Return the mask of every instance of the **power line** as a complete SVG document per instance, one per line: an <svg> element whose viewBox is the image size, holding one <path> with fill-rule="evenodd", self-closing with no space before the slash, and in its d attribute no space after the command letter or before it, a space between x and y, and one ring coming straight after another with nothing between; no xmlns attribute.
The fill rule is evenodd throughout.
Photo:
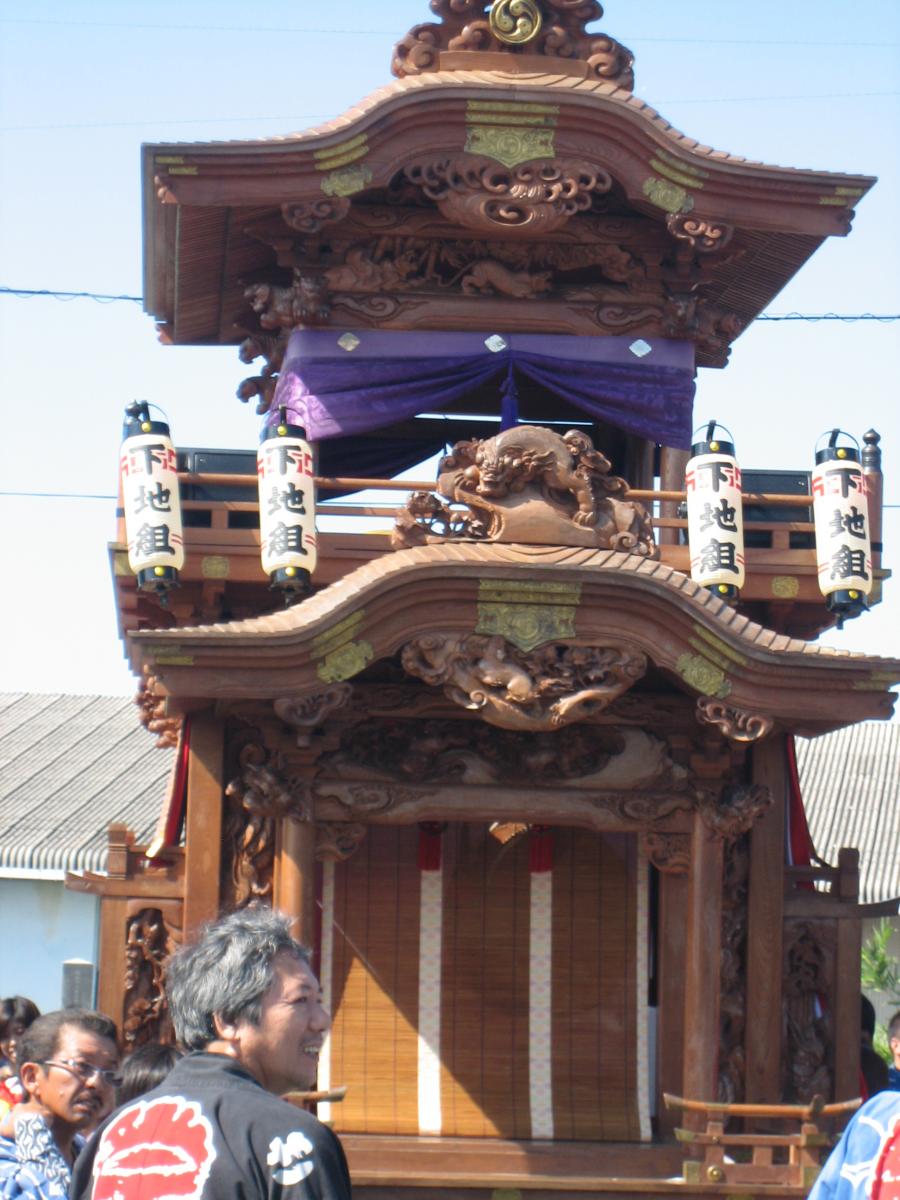
<svg viewBox="0 0 900 1200"><path fill-rule="evenodd" d="M839 321L843 323L854 323L862 321L873 321L881 323L888 323L900 320L900 314L878 314L867 312L859 314L840 314L831 312L819 314L803 314L796 311L784 314L762 313L754 319L761 321L803 321L811 323L826 321ZM14 288L0 285L0 295L8 295L18 298L47 297L63 301L78 299L89 299L103 303L122 301L141 303L143 296L101 294L84 291L77 292Z"/></svg>
<svg viewBox="0 0 900 1200"><path fill-rule="evenodd" d="M0 18L0 24L146 30L151 29L170 31L199 32L230 32L268 34L300 34L312 36L372 36L401 37L403 32L396 29L361 29L353 27L338 29L281 26L269 27L258 25L249 26L115 22L55 19ZM845 48L893 48L900 43L888 41L858 41L761 39L633 36L624 33L620 35L625 42L724 45L797 46Z"/></svg>

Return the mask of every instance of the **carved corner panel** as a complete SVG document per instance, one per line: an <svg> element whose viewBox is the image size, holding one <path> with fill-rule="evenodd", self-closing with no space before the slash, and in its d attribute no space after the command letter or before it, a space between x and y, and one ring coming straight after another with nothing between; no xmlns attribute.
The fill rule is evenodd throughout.
<svg viewBox="0 0 900 1200"><path fill-rule="evenodd" d="M467 709L479 711L488 723L511 730L554 730L602 711L646 673L647 657L630 646L589 647L548 644L526 654L499 636L434 633L411 640L400 652L405 671L433 686L442 686L447 697Z"/></svg>
<svg viewBox="0 0 900 1200"><path fill-rule="evenodd" d="M745 1051L747 938L750 858L749 838L742 836L727 847L724 859L722 899L721 969L720 980L720 1034L718 1100L723 1103L742 1103L745 1095L746 1067Z"/></svg>
<svg viewBox="0 0 900 1200"><path fill-rule="evenodd" d="M772 792L765 785L750 783L728 783L712 785L699 785L697 791L697 808L704 823L713 834L727 842L732 842L750 830L755 822L773 802Z"/></svg>
<svg viewBox="0 0 900 1200"><path fill-rule="evenodd" d="M788 920L784 925L783 964L783 1093L788 1100L808 1104L815 1095L831 1098L833 1078L833 1027L829 1012L834 989L833 973L836 949L836 934L834 922L823 920ZM821 1005L822 996L829 1007Z"/></svg>
<svg viewBox="0 0 900 1200"><path fill-rule="evenodd" d="M329 714L347 705L353 693L352 685L345 683L338 683L330 686L321 692L299 698L279 698L274 701L274 710L279 719L286 725L296 731L296 743L298 747L309 747L314 730L323 724Z"/></svg>
<svg viewBox="0 0 900 1200"><path fill-rule="evenodd" d="M488 439L458 442L439 465L437 488L443 500L424 492L415 493L397 518L392 541L395 549L456 538L523 543L595 546L651 557L658 556L648 513L639 503L627 499L628 485L624 479L610 474L611 463L580 430L561 435L543 427L520 426Z"/></svg>
<svg viewBox="0 0 900 1200"><path fill-rule="evenodd" d="M167 958L182 944L182 901L160 901L148 904L134 899L128 906L125 933L125 968L122 1019L122 1036L127 1049L132 1050L149 1041L170 1042L173 1036L165 996L165 973Z"/></svg>

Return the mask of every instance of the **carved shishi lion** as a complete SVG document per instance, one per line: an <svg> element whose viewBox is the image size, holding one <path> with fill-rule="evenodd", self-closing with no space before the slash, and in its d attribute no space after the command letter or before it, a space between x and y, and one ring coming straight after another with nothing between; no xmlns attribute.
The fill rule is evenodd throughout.
<svg viewBox="0 0 900 1200"><path fill-rule="evenodd" d="M453 504L465 504L470 512L461 514L427 493L415 493L399 516L393 537L396 548L454 537L509 542L597 546L653 557L657 555L648 514L638 502L627 500L628 485L622 478L610 475L611 464L584 433L571 430L563 436L543 427L519 426L489 439L460 442L440 463L436 491Z"/></svg>

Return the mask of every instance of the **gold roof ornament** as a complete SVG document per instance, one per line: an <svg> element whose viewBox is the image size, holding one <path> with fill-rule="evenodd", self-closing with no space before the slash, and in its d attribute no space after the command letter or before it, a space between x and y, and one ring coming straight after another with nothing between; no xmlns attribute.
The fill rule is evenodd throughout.
<svg viewBox="0 0 900 1200"><path fill-rule="evenodd" d="M489 22L491 31L501 42L511 45L521 45L529 43L537 37L541 30L543 20L541 12L535 0L494 0L489 13Z"/></svg>

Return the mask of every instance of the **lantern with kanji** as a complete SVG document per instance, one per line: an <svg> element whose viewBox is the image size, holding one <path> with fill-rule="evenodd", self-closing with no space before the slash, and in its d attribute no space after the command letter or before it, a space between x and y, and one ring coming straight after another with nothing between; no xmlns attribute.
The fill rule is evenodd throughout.
<svg viewBox="0 0 900 1200"><path fill-rule="evenodd" d="M872 568L866 478L862 469L858 445L853 438L834 428L828 436L827 446L816 448L812 487L819 585L829 610L837 614L840 620L857 615L867 608L867 598L872 586ZM853 445L838 444L842 437Z"/></svg>
<svg viewBox="0 0 900 1200"><path fill-rule="evenodd" d="M732 441L715 438L717 423L713 421L707 425L703 439L692 444L692 456L686 466L685 482L687 505L691 578L725 600L736 600L745 578L741 475Z"/></svg>
<svg viewBox="0 0 900 1200"><path fill-rule="evenodd" d="M120 457L121 487L130 567L136 575L139 589L162 594L178 584L178 573L184 563L183 533L176 456L168 424L162 420L151 419L147 402L139 401L127 406Z"/></svg>
<svg viewBox="0 0 900 1200"><path fill-rule="evenodd" d="M288 424L282 409L278 423L263 429L257 460L259 491L262 564L274 587L289 593L309 591L311 583L310 578L316 564L317 541L315 526L315 503L312 448L305 439L305 430L299 426Z"/></svg>

